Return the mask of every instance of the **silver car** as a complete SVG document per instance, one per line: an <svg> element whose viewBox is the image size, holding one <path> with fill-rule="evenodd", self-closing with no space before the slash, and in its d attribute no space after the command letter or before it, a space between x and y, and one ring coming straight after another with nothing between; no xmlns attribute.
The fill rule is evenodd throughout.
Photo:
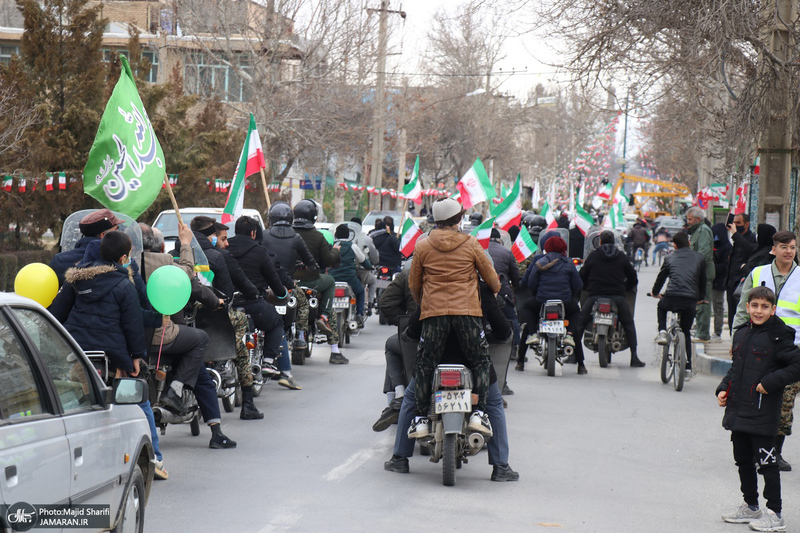
<svg viewBox="0 0 800 533"><path fill-rule="evenodd" d="M143 531L145 507L153 479L153 450L149 425L138 403L147 398L147 388L144 380L128 379L115 380L113 391L102 382L94 366L66 330L42 307L31 300L8 293L0 293L0 470L0 503L17 509L11 513L7 507L0 517L0 531L11 527L7 522L29 519L28 513L19 510L20 506L97 504L109 507L108 524L98 530L112 528L116 531Z"/></svg>

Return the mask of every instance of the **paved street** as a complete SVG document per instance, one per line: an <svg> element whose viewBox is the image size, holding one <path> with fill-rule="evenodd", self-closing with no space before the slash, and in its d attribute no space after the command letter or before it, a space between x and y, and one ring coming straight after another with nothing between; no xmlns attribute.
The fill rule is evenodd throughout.
<svg viewBox="0 0 800 533"><path fill-rule="evenodd" d="M489 480L491 469L483 452L458 471L456 487L441 485L441 466L418 456L412 459L410 475L385 472L382 464L391 454L395 428L376 434L370 428L385 404L382 388L384 367L383 342L393 330L370 319L364 332L343 352L352 360L349 366L328 365L326 347L319 345L308 365L294 369L303 391L287 391L272 382L255 402L267 415L263 421L240 421L237 413L222 416L226 433L240 444L236 450L208 450L208 428L198 437L190 437L189 428L170 426L161 446L172 478L155 484L147 510L146 531L253 532L366 532L418 530L425 526L437 531L459 530L613 532L708 532L747 531L746 527L722 523L720 514L741 501L728 433L720 425L722 414L713 395L719 377L698 375L679 394L659 380L655 351L655 300L646 297L655 277L656 267L643 268L636 314L642 356L647 368L630 369L627 352L616 356L608 369L599 368L596 354L587 351L588 376L577 376L575 365L564 366L564 374L550 379L532 360L523 374L510 369L509 384L516 394L507 398L512 467L522 475L519 483L494 483ZM784 507L790 532L800 527L800 472L783 474ZM800 437L787 440L785 455L800 470Z"/></svg>

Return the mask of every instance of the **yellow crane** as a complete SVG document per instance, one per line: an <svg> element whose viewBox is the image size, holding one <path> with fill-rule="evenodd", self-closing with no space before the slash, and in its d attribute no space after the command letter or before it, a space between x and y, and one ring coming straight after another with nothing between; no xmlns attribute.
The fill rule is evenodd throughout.
<svg viewBox="0 0 800 533"><path fill-rule="evenodd" d="M613 205L613 200L625 182L634 183L644 183L658 186L665 190L654 192L637 192L630 194L637 212L641 214L640 209L648 198L672 198L673 202L673 213L674 211L674 199L693 195L688 187L683 184L651 178L623 173L620 173L619 177L613 188L611 196L608 200L609 208Z"/></svg>

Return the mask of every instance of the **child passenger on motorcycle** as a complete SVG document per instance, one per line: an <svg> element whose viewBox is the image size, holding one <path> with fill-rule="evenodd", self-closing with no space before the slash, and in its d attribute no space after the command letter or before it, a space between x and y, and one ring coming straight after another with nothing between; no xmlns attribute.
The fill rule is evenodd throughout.
<svg viewBox="0 0 800 533"><path fill-rule="evenodd" d="M348 283L354 292L356 300L356 319L359 325L363 325L365 309L365 298L364 287L357 275L357 265L361 265L367 269L373 269L372 265L359 246L355 245L351 236L351 231L348 225L343 223L337 226L334 234L335 242L340 248L340 266L330 269L329 273L336 281Z"/></svg>

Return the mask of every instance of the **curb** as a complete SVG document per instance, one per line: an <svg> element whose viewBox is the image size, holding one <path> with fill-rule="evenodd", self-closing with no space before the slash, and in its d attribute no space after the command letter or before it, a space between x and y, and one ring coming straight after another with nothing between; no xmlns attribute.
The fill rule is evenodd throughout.
<svg viewBox="0 0 800 533"><path fill-rule="evenodd" d="M702 343L694 343L695 357L693 368L696 372L719 376L725 376L730 368L732 364L731 360L705 354L705 345Z"/></svg>

